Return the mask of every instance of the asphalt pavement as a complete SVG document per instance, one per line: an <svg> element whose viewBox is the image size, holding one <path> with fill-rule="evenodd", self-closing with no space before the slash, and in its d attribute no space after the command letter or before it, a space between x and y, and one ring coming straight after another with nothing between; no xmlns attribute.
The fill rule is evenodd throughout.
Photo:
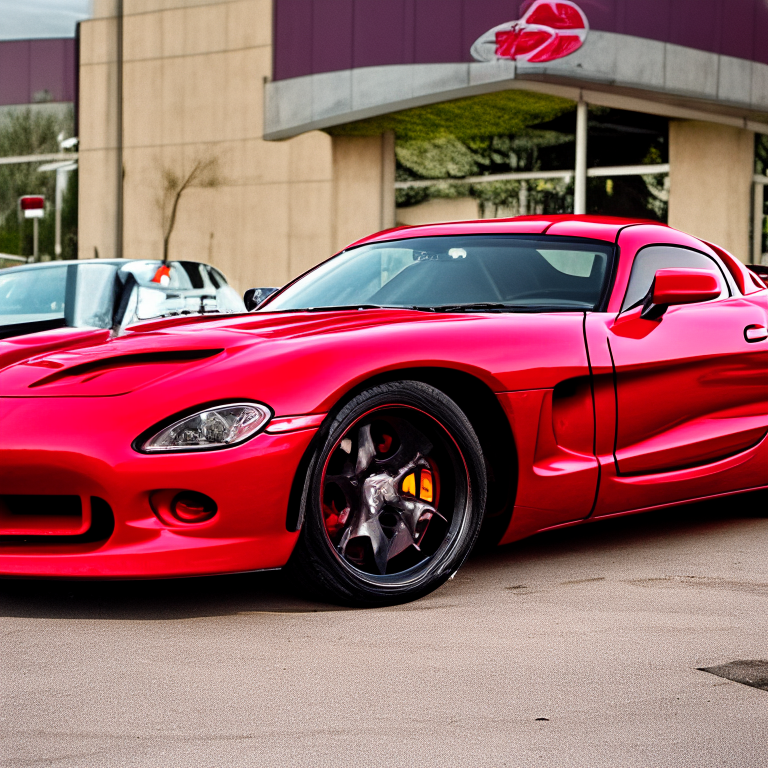
<svg viewBox="0 0 768 768"><path fill-rule="evenodd" d="M400 607L356 611L308 602L292 595L279 573L154 582L84 583L32 581L0 581L0 766L175 766L398 766L707 767L768 765L768 692L699 670L738 660L768 660L768 502L765 496L744 496L548 533L472 558L449 583L429 597Z"/></svg>

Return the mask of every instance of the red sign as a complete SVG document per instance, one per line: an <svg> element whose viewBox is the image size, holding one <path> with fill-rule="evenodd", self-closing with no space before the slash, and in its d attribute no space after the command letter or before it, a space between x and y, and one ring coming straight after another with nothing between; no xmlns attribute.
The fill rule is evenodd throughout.
<svg viewBox="0 0 768 768"><path fill-rule="evenodd" d="M44 209L45 204L45 200L44 196L35 196L29 195L20 197L20 206L22 210Z"/></svg>
<svg viewBox="0 0 768 768"><path fill-rule="evenodd" d="M36 195L27 195L19 198L19 205L20 209L24 214L25 218L41 218L44 214L45 204L45 200L44 196Z"/></svg>
<svg viewBox="0 0 768 768"><path fill-rule="evenodd" d="M523 4L524 13L521 19L503 24L493 28L484 34L472 45L471 54L477 61L488 61L507 59L531 63L542 63L565 57L579 49L586 38L589 30L587 17L578 5L570 0L534 0L530 5Z"/></svg>

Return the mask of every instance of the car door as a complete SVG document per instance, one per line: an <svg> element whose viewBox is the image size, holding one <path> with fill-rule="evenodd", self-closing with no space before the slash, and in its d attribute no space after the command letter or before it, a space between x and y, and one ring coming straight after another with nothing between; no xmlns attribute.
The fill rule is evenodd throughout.
<svg viewBox="0 0 768 768"><path fill-rule="evenodd" d="M621 311L608 330L608 343L614 371L616 405L615 462L618 475L651 475L713 464L740 453L758 444L768 433L768 410L766 379L768 372L768 339L765 300L740 295L725 268L714 255L676 245L652 245L641 248L635 256ZM723 285L721 295L712 301L671 307L657 320L640 318L641 305L658 269L683 267L711 271ZM721 491L735 490L727 479Z"/></svg>

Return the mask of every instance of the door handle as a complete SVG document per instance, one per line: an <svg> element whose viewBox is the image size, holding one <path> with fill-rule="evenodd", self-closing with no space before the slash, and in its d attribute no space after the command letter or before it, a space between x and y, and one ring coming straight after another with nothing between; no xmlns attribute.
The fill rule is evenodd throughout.
<svg viewBox="0 0 768 768"><path fill-rule="evenodd" d="M744 330L744 335L747 342L752 343L762 341L768 339L768 330L765 326L757 324L747 326Z"/></svg>

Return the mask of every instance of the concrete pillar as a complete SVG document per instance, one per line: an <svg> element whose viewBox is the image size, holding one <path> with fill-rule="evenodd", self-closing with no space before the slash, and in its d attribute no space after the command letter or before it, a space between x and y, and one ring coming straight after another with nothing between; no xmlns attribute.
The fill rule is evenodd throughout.
<svg viewBox="0 0 768 768"><path fill-rule="evenodd" d="M80 89L79 154L78 258L92 258L97 250L101 258L113 258L121 255L121 210L122 164L121 157L122 129L120 115L120 26L117 16L120 4L115 0L98 0L94 5L94 19L81 26L81 38L79 82Z"/></svg>
<svg viewBox="0 0 768 768"><path fill-rule="evenodd" d="M765 184L760 183L753 183L753 193L752 200L753 204L752 219L752 257L751 262L754 264L762 264L762 260L763 252L762 247L764 216Z"/></svg>
<svg viewBox="0 0 768 768"><path fill-rule="evenodd" d="M394 137L391 133L372 137L333 137L333 233L334 249L339 250L354 241L374 232L393 226L395 222L395 198L394 194L395 168Z"/></svg>
<svg viewBox="0 0 768 768"><path fill-rule="evenodd" d="M751 193L754 162L754 132L712 123L693 121L671 121L669 130L670 190L668 222L671 226L722 246L746 263L750 260L750 237Z"/></svg>
<svg viewBox="0 0 768 768"><path fill-rule="evenodd" d="M580 215L586 213L587 160L588 112L587 104L580 100L577 105L575 143L576 141L575 155L574 198L574 214Z"/></svg>
<svg viewBox="0 0 768 768"><path fill-rule="evenodd" d="M390 131L383 134L381 138L382 161L381 184L381 201L382 205L380 226L382 230L396 226L396 211L395 190L394 186L396 177L395 134Z"/></svg>

